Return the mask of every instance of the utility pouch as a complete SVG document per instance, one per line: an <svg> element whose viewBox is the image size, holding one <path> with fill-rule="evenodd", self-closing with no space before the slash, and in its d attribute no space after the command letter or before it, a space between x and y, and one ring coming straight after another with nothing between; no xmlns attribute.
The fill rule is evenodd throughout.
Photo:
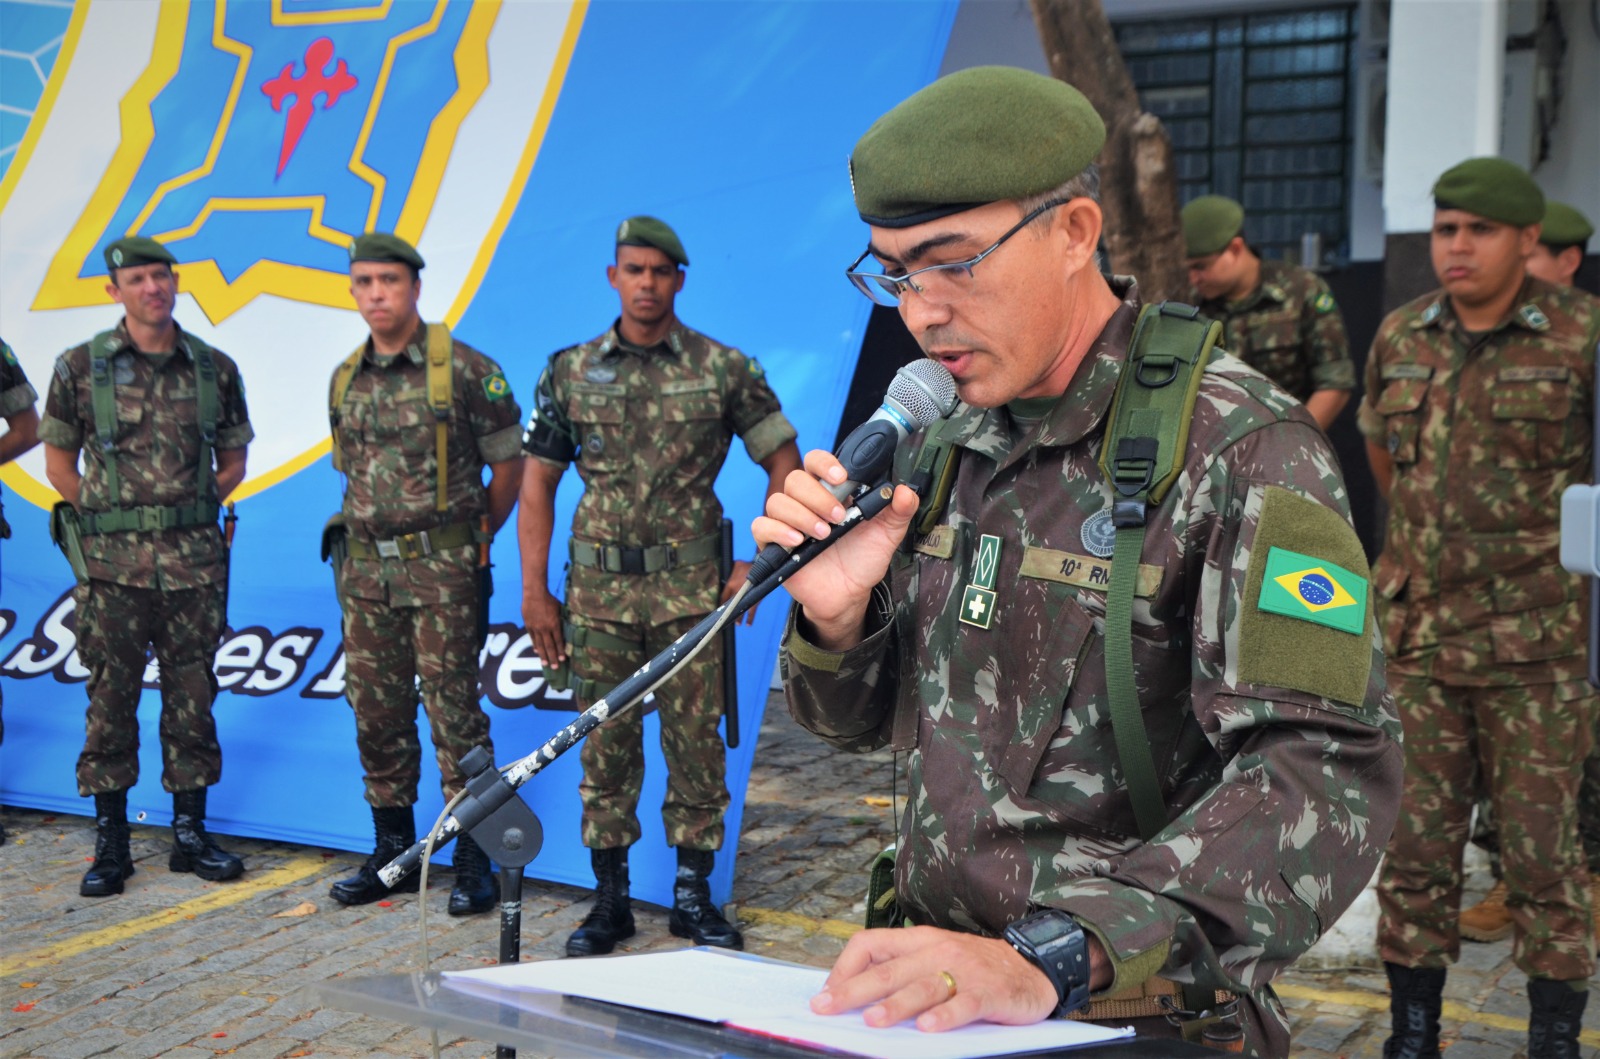
<svg viewBox="0 0 1600 1059"><path fill-rule="evenodd" d="M348 555L348 533L343 514L339 513L330 517L325 524L320 541L320 556L322 561L331 563L336 589L336 595L342 608L344 595L342 587L342 577L345 561Z"/></svg>
<svg viewBox="0 0 1600 1059"><path fill-rule="evenodd" d="M564 636L567 643L568 655L564 660L554 664L548 659L541 658L542 673L547 686L551 691L562 692L572 690L573 686L572 661L571 656L573 648L571 637L573 628L568 609L563 603L560 610L560 618Z"/></svg>
<svg viewBox="0 0 1600 1059"><path fill-rule="evenodd" d="M865 915L865 926L869 929L896 927L906 924L898 904L894 887L894 870L896 847L891 845L877 855L869 868L868 888Z"/></svg>
<svg viewBox="0 0 1600 1059"><path fill-rule="evenodd" d="M85 585L90 581L83 552L81 526L76 508L69 501L61 500L52 507L50 521L50 537L67 560L78 584Z"/></svg>

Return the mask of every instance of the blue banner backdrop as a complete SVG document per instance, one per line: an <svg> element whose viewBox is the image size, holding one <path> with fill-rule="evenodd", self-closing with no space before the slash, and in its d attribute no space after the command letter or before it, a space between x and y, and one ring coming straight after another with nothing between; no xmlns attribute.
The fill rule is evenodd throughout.
<svg viewBox="0 0 1600 1059"><path fill-rule="evenodd" d="M215 831L355 850L371 848L330 575L316 557L320 526L339 505L340 484L327 459L326 383L334 364L366 336L348 294L343 251L353 233L380 227L414 240L428 260L421 309L500 361L525 409L547 355L605 330L618 310L603 274L617 221L633 213L656 213L677 227L694 263L677 307L683 321L759 357L807 449L832 442L870 308L839 275L866 239L852 208L845 160L854 141L878 113L935 76L955 10L952 2L491 2L316 0L43 6L0 0L7 69L0 92L0 314L5 334L42 396L58 353L118 320L104 288L101 247L128 232L161 236L181 259L178 321L240 360L257 433L238 507L229 631L216 662L224 778L210 796ZM72 774L82 738L85 672L76 656L69 569L47 539L48 488L38 450L0 471L15 537L4 543L0 635L6 706L0 797L5 804L84 814ZM508 526L492 549L498 582L480 676L501 764L529 752L575 716L570 698L548 694L519 618L520 578L515 536ZM729 753L729 849L733 848L786 603L780 592L739 635L741 747ZM522 790L546 826L546 845L529 874L581 886L592 880L578 833L577 754L564 756ZM633 856L636 896L669 904L671 866L658 815L665 779L652 714L641 842ZM159 784L157 675L152 662L141 712L142 774L129 806L145 823L168 823L171 803ZM766 479L736 445L717 487L747 554ZM425 753L419 821L442 809L433 756ZM558 557L582 483L570 473L558 497ZM721 855L712 883L717 899L729 898L734 857ZM18 53L37 76L14 76Z"/></svg>

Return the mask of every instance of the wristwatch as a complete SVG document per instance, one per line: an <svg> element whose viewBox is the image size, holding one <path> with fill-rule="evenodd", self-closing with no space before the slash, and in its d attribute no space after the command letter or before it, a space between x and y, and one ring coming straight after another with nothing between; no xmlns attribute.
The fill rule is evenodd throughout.
<svg viewBox="0 0 1600 1059"><path fill-rule="evenodd" d="M1004 930L1004 938L1020 955L1041 970L1057 991L1058 1005L1055 1014L1061 1016L1072 1014L1088 1006L1090 971L1085 931L1069 913L1056 909L1046 909L1013 922Z"/></svg>

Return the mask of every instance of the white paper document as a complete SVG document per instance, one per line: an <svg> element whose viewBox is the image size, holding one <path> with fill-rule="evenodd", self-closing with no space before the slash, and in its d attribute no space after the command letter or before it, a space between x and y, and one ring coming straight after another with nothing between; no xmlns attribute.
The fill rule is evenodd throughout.
<svg viewBox="0 0 1600 1059"><path fill-rule="evenodd" d="M821 990L828 973L820 969L718 950L693 949L617 957L543 961L444 974L446 984L470 993L475 982L502 989L560 993L722 1024L763 1035L878 1059L969 1059L1075 1046L1131 1036L1132 1030L1053 1019L1030 1026L1002 1026L983 1022L945 1033L930 1034L917 1030L911 1022L883 1029L866 1026L858 1012L829 1017L812 1013L808 1002Z"/></svg>

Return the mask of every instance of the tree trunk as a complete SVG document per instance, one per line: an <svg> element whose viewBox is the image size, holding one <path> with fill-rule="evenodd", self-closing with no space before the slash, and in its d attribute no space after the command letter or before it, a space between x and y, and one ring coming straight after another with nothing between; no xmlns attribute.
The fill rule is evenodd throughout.
<svg viewBox="0 0 1600 1059"><path fill-rule="evenodd" d="M1183 297L1188 289L1171 141L1159 119L1140 109L1137 92L1123 61L1100 0L1030 0L1051 73L1082 91L1105 121L1108 138L1099 158L1102 178L1102 205L1106 218L1104 240L1112 272L1138 277L1144 302Z"/></svg>

